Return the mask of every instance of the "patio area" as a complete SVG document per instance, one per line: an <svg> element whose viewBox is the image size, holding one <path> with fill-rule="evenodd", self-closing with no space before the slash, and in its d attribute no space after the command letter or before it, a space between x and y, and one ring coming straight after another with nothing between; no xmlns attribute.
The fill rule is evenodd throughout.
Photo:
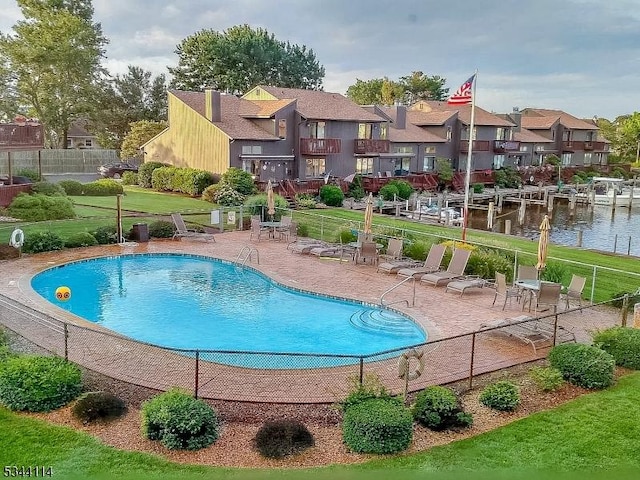
<svg viewBox="0 0 640 480"><path fill-rule="evenodd" d="M68 351L70 359L98 372L141 386L163 390L175 385L197 391L199 396L216 399L284 403L331 403L349 390L349 379L359 375L359 365L306 369L256 369L235 367L219 363L213 354L203 355L196 366L193 358L107 333L94 324L83 320L43 300L30 287L30 278L42 269L80 259L121 254L182 252L235 261L243 250L253 252L247 264L286 286L379 305L381 295L401 280L397 276L378 273L375 266L293 253L284 242L266 240L250 242L250 231L217 234L215 243L189 239L75 249L29 256L0 263L3 272L0 294L14 302L0 301L0 321L30 340L60 355L64 355L64 336L45 321L28 321L35 315L22 312L14 303L24 305L44 315L68 322ZM499 300L493 308L494 289L486 288L470 288L462 296L457 292L445 292L445 288L416 284L415 306L395 302L405 299L411 303L413 288L410 282L391 293L392 307L410 316L427 331L429 343L423 347L425 364L423 375L409 383L409 390L414 391L430 384L451 382L467 378L471 372L477 374L546 356L548 348L538 348L537 352L516 339L490 332L467 335L496 320L523 315L521 304L515 301L503 311ZM589 341L589 330L620 324L619 311L600 306L562 314L560 325L574 333L578 341ZM364 363L363 374L375 373L390 390L400 393L404 388L404 380L398 378L398 358Z"/></svg>

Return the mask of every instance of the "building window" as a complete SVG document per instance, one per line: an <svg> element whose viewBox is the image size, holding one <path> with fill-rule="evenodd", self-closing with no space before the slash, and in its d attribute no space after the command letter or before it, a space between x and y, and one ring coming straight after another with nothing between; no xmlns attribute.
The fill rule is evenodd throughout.
<svg viewBox="0 0 640 480"><path fill-rule="evenodd" d="M414 152L413 147L411 146L397 146L395 149L395 153L408 153L413 154Z"/></svg>
<svg viewBox="0 0 640 480"><path fill-rule="evenodd" d="M358 126L358 139L371 139L372 137L372 124L366 123L360 123Z"/></svg>
<svg viewBox="0 0 640 480"><path fill-rule="evenodd" d="M388 138L388 124L386 123L381 123L380 126L380 134L379 138L385 140Z"/></svg>
<svg viewBox="0 0 640 480"><path fill-rule="evenodd" d="M394 173L396 176L407 175L410 173L411 161L411 157L406 157L404 158L396 159L395 165L395 169Z"/></svg>
<svg viewBox="0 0 640 480"><path fill-rule="evenodd" d="M570 142L572 139L571 131L569 130L564 130L563 133L563 141L566 142Z"/></svg>
<svg viewBox="0 0 640 480"><path fill-rule="evenodd" d="M355 172L362 175L373 174L373 167L374 159L371 157L362 157L360 158L356 158L356 168Z"/></svg>
<svg viewBox="0 0 640 480"><path fill-rule="evenodd" d="M71 138L67 138L67 148L71 148L72 146L72 140Z"/></svg>
<svg viewBox="0 0 640 480"><path fill-rule="evenodd" d="M461 138L461 140L469 140L469 128L465 126L462 131ZM477 127L474 126L472 138L472 140L476 140L477 138Z"/></svg>
<svg viewBox="0 0 640 480"><path fill-rule="evenodd" d="M286 119L279 119L278 122L278 137L282 139L286 138L287 132Z"/></svg>
<svg viewBox="0 0 640 480"><path fill-rule="evenodd" d="M499 169L503 167L504 165L505 159L505 155L494 155L493 162L493 168L495 169Z"/></svg>
<svg viewBox="0 0 640 480"><path fill-rule="evenodd" d="M452 128L451 126L447 126L446 129L446 138L447 142L450 142L452 138Z"/></svg>
<svg viewBox="0 0 640 480"><path fill-rule="evenodd" d="M306 161L306 177L319 177L325 174L325 158L307 158Z"/></svg>
<svg viewBox="0 0 640 480"><path fill-rule="evenodd" d="M93 143L92 139L85 139L84 146L87 147L91 148L93 147Z"/></svg>
<svg viewBox="0 0 640 480"><path fill-rule="evenodd" d="M520 151L523 152L528 152L529 148L528 145L521 144L520 147Z"/></svg>
<svg viewBox="0 0 640 480"><path fill-rule="evenodd" d="M508 129L501 127L497 127L496 130L496 140L508 140Z"/></svg>
<svg viewBox="0 0 640 480"><path fill-rule="evenodd" d="M584 165L591 165L593 161L592 153L590 152L586 152L584 155Z"/></svg>
<svg viewBox="0 0 640 480"><path fill-rule="evenodd" d="M426 172L435 170L435 156L425 156L423 160L423 166L422 171Z"/></svg>
<svg viewBox="0 0 640 480"><path fill-rule="evenodd" d="M563 153L562 158L562 166L567 166L571 165L572 159L572 153Z"/></svg>
<svg viewBox="0 0 640 480"><path fill-rule="evenodd" d="M254 179L259 178L260 174L260 160L254 159L250 159L248 160L243 160L242 165L242 169L246 172L250 173Z"/></svg>
<svg viewBox="0 0 640 480"><path fill-rule="evenodd" d="M309 125L309 134L311 138L324 139L325 137L325 126L326 128L325 122L311 122Z"/></svg>
<svg viewBox="0 0 640 480"><path fill-rule="evenodd" d="M424 150L425 152L425 154L435 154L436 152L436 147L434 146L426 146Z"/></svg>
<svg viewBox="0 0 640 480"><path fill-rule="evenodd" d="M242 148L242 154L245 155L261 155L262 153L262 146L260 145L243 145Z"/></svg>

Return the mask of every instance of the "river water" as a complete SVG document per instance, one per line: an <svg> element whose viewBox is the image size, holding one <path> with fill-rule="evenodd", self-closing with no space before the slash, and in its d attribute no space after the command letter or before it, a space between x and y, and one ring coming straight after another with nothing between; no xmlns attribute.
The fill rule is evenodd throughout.
<svg viewBox="0 0 640 480"><path fill-rule="evenodd" d="M624 207L595 206L591 208L586 206L576 206L574 215L570 215L567 202L558 203L554 205L550 220L552 228L550 235L550 239L552 243L571 246L577 246L579 230L583 232L582 247L587 248L640 256L640 205L635 206L631 209ZM517 208L504 209L498 214L492 231L505 233L505 220L511 220L511 234L534 239L539 238L539 227L544 215L548 213L545 206L527 206L524 225L519 227L517 219ZM475 210L471 212L469 219L469 227L487 231L487 212Z"/></svg>

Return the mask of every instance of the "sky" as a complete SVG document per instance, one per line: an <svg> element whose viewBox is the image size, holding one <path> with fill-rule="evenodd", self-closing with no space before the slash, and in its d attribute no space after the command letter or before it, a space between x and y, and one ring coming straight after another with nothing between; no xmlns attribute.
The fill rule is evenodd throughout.
<svg viewBox="0 0 640 480"><path fill-rule="evenodd" d="M168 73L167 67L177 66L176 46L185 38L203 29L222 31L241 23L264 28L281 40L312 48L319 62L325 67L324 90L343 94L355 81L386 77L396 80L415 71L444 77L451 94L477 70L476 105L501 114L528 107L560 109L580 118L598 117L611 119L640 109L640 0L382 0L94 0L94 20L102 25L103 33L109 40L103 64L111 74L125 73L128 65L139 66L155 74ZM12 33L11 28L22 16L16 0L4 0L0 13L0 33Z"/></svg>

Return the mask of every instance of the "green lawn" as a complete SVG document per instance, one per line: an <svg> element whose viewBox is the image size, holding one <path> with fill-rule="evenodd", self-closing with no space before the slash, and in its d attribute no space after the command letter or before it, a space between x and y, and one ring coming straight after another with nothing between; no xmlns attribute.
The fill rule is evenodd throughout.
<svg viewBox="0 0 640 480"><path fill-rule="evenodd" d="M624 377L613 388L587 395L553 410L536 414L493 431L416 454L386 457L363 464L299 470L276 469L272 470L228 469L173 464L151 455L120 451L103 445L85 434L17 415L0 408L0 460L3 465L51 465L55 473L54 478L210 479L217 478L247 479L256 478L313 480L317 479L424 478L432 479L449 478L475 479L480 478L528 479L547 478L640 478L640 372Z"/></svg>

